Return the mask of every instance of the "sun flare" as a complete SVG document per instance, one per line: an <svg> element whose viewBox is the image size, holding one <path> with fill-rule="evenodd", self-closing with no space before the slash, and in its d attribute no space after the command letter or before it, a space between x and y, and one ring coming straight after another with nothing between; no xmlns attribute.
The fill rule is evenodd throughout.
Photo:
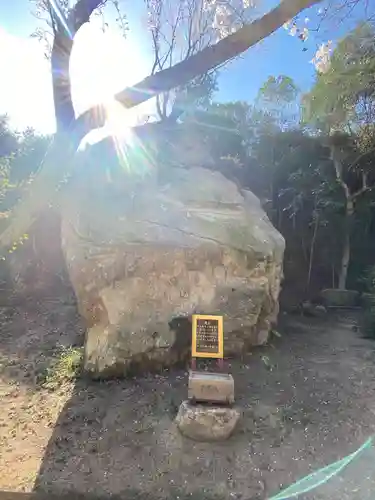
<svg viewBox="0 0 375 500"><path fill-rule="evenodd" d="M130 86L145 77L148 73L148 67L147 63L135 44L130 39L124 39L120 32L115 29L103 32L99 21L95 19L81 28L76 37L71 58L70 69L72 88L72 95L75 108L78 114L99 103L103 103L106 107L107 115L107 123L105 129L100 133L123 136L127 136L130 127L134 126L140 119L150 109L150 105L138 107L127 111L114 99L114 95L125 87Z"/></svg>

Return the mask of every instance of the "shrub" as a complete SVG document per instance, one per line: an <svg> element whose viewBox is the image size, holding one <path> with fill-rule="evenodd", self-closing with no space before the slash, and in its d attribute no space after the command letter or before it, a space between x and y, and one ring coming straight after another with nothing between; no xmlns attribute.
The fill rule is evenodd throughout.
<svg viewBox="0 0 375 500"><path fill-rule="evenodd" d="M80 375L81 371L83 356L83 347L60 347L54 358L53 362L51 364L45 371L42 381L42 385L47 388L53 389L61 385L65 382L75 380Z"/></svg>

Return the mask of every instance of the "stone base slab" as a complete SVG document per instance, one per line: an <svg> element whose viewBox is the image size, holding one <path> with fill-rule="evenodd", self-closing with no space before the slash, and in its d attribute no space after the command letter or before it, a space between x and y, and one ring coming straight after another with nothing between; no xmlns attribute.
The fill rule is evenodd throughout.
<svg viewBox="0 0 375 500"><path fill-rule="evenodd" d="M176 419L177 426L183 435L191 439L198 441L221 441L229 438L237 426L241 413L238 408L225 406L219 406L196 404L192 404L188 401L184 401L180 406Z"/></svg>

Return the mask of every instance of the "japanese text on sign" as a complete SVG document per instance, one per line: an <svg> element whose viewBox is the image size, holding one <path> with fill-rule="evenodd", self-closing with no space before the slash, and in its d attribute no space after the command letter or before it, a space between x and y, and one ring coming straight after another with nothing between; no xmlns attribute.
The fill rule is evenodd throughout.
<svg viewBox="0 0 375 500"><path fill-rule="evenodd" d="M192 348L192 357L217 358L223 358L223 320L222 316L193 315L193 325Z"/></svg>

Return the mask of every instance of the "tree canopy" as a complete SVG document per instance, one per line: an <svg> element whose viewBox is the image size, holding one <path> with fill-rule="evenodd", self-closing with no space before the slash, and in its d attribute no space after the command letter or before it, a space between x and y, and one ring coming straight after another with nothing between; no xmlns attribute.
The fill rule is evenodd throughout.
<svg viewBox="0 0 375 500"><path fill-rule="evenodd" d="M349 132L356 132L363 126L373 123L374 115L375 67L374 28L370 23L360 25L339 42L332 55L328 72L317 74L315 83L312 90L303 98L304 120L313 124L319 128L329 132L330 129L337 129Z"/></svg>

